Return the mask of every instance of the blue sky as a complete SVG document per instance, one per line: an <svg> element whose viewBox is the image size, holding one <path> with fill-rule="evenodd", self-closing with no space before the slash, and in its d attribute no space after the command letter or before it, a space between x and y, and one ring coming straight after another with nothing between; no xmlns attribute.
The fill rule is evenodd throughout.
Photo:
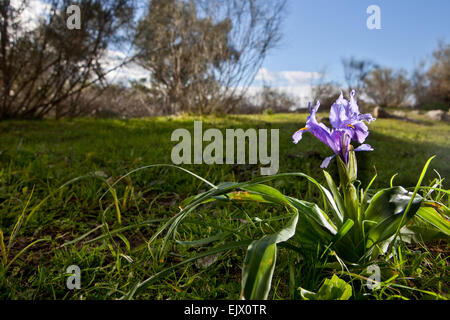
<svg viewBox="0 0 450 320"><path fill-rule="evenodd" d="M279 46L268 55L263 65L263 70L269 79L283 71L289 71L316 72L321 71L323 67L327 67L327 78L344 84L343 71L341 61L343 57L367 58L383 66L395 68L404 68L410 72L420 60L431 56L432 51L437 47L438 39L442 39L448 43L450 39L450 0L336 0L288 0L287 15L283 24L283 38ZM369 5L379 5L381 12L381 30L369 30L366 25L366 20L370 16L366 11ZM275 77L274 86L276 86L280 77ZM301 85L301 81L297 81L294 85ZM258 85L261 81L255 81L254 86Z"/></svg>

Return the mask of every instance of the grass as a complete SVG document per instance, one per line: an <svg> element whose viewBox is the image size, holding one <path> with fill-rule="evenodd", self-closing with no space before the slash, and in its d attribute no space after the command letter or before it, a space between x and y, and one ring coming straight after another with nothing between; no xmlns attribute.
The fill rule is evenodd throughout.
<svg viewBox="0 0 450 320"><path fill-rule="evenodd" d="M280 172L304 172L323 182L320 164L323 158L330 155L330 151L308 133L298 145L291 143L291 134L305 123L306 114L209 117L164 117L148 119L114 120L79 119L75 120L12 121L0 122L0 227L3 232L5 246L0 273L0 299L113 299L122 297L135 283L205 251L213 245L184 246L171 241L164 261L157 255L159 241L148 247L147 242L162 223L178 211L181 200L208 188L205 184L178 170L165 167L138 171L119 182L110 193L107 187L131 170L150 164L171 163L171 149L177 143L170 140L171 132L180 127L193 132L193 120L203 120L203 128L253 128L280 129ZM273 300L299 298L297 287L315 291L324 279L335 273L353 285L355 299L414 299L447 297L449 280L448 241L402 246L392 258L380 261L386 282L380 290L372 291L365 288L366 277L362 271L356 274L321 268L326 262L320 251L316 256L294 256L284 249L280 250L270 296ZM358 153L359 178L365 187L377 172L374 188L387 187L392 176L397 173L394 184L413 187L424 164L430 156L437 155L431 166L444 178L450 177L450 124L427 121L416 123L393 119L380 119L370 125L371 133L367 141L376 151ZM240 290L241 268L246 248L238 248L175 268L158 278L137 295L136 299L238 299ZM242 232L233 234L234 240L248 240L267 232L280 212L275 208L252 206L239 210L232 207L207 205L186 220L178 231L178 240L191 241L215 235L219 231L233 231L243 227ZM182 165L214 183L225 181L243 181L259 175L258 165L209 165ZM317 191L304 180L291 178L278 180L272 184L284 192L311 201L318 197ZM81 266L81 290L67 290L65 269L72 264ZM21 222L15 237L8 247L8 241L17 221ZM248 221L247 215L262 219L254 229ZM424 180L429 183L437 175L430 169ZM338 174L333 161L329 173ZM67 181L83 177L61 188ZM33 245L13 260L25 248L37 240Z"/></svg>

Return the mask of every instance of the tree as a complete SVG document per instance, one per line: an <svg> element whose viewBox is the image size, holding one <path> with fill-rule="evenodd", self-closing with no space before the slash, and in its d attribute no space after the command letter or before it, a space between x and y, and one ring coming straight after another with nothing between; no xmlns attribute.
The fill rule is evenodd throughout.
<svg viewBox="0 0 450 320"><path fill-rule="evenodd" d="M421 61L414 69L411 76L411 92L415 100L414 105L417 107L422 106L428 102L429 98L429 81L427 76L427 72L425 69L425 62Z"/></svg>
<svg viewBox="0 0 450 320"><path fill-rule="evenodd" d="M433 102L442 106L448 108L450 107L450 44L446 44L443 42L439 42L438 48L433 52L433 61L431 66L427 73L427 77L429 81L429 92L430 96L429 99Z"/></svg>
<svg viewBox="0 0 450 320"><path fill-rule="evenodd" d="M224 60L232 59L234 53L228 45L228 35L231 26L228 20L215 23L209 18L198 18L195 3L175 0L154 0L150 2L148 15L139 24L135 43L139 51L138 62L151 72L151 89L156 101L165 106L169 106L168 113L173 113L181 110L191 112L197 109L201 112L206 108L208 103L207 99L217 88L217 84L214 79L214 75L207 71Z"/></svg>
<svg viewBox="0 0 450 320"><path fill-rule="evenodd" d="M364 81L364 93L375 103L382 107L393 106L400 106L406 102L410 92L411 84L407 78L405 70L394 71L388 68L382 68L378 67L367 76Z"/></svg>
<svg viewBox="0 0 450 320"><path fill-rule="evenodd" d="M25 20L25 11L30 10L29 1L22 1L18 7L8 0L0 2L0 33L1 37L0 48L0 118L40 118L53 111L60 115L72 115L78 112L74 107L83 90L92 84L103 80L107 71L103 68L101 61L111 43L118 43L124 40L123 32L130 24L133 14L133 8L128 0L53 0L41 1L47 5L48 9L35 26L28 25ZM68 15L66 10L69 5L78 5L81 13L81 29L69 29L67 25ZM67 104L67 100L73 103Z"/></svg>
<svg viewBox="0 0 450 320"><path fill-rule="evenodd" d="M440 109L447 110L450 106L450 45L440 41L437 48L433 53L431 61L427 65L426 61L421 61L412 73L411 81L412 91L415 101L415 107L423 109Z"/></svg>
<svg viewBox="0 0 450 320"><path fill-rule="evenodd" d="M230 111L235 105L253 79L266 54L279 40L279 28L284 0L268 2L255 0L192 0L188 1L178 0L151 0L149 4L147 13L139 23L135 43L137 51L137 61L150 72L150 82L154 100L170 113L179 112L190 112L207 113L217 111Z"/></svg>
<svg viewBox="0 0 450 320"><path fill-rule="evenodd" d="M336 83L327 80L327 68L324 66L320 72L320 76L317 80L312 80L311 85L311 89L312 99L311 103L314 104L319 100L321 104L321 111L331 108L331 106L339 95L339 87Z"/></svg>
<svg viewBox="0 0 450 320"><path fill-rule="evenodd" d="M366 60L359 60L353 57L349 58L343 58L342 63L344 71L344 75L348 88L349 93L352 89L356 90L360 90L364 84L364 81L371 71L378 67L374 62Z"/></svg>
<svg viewBox="0 0 450 320"><path fill-rule="evenodd" d="M295 98L282 91L275 89L265 85L262 90L260 95L261 101L261 106L263 110L268 110L272 111L276 113L289 112L291 108L297 105Z"/></svg>

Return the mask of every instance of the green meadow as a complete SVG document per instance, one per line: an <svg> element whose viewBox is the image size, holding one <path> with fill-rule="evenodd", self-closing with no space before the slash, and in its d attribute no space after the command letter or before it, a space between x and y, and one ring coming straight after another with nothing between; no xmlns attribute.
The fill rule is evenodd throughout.
<svg viewBox="0 0 450 320"><path fill-rule="evenodd" d="M135 294L135 299L239 299L242 267L246 248L231 249L214 255L202 257L202 253L218 245L221 241L186 245L196 240L212 237L223 231L234 231L232 240L255 239L275 228L282 221L280 208L253 204L239 208L207 204L183 221L174 239L170 240L163 259L157 254L164 234L149 244L150 239L164 222L178 212L183 200L209 188L207 184L187 173L173 167L153 167L132 171L153 164L171 164L171 150L178 142L171 142L171 133L178 128L187 128L193 135L193 120L203 120L203 129L218 128L224 132L228 128L279 129L279 173L303 172L315 178L322 184L325 180L319 165L332 152L311 134L305 132L303 140L296 145L292 143L291 135L305 124L307 114L278 114L274 115L237 115L218 117L176 116L126 120L96 119L21 121L0 121L0 224L3 247L0 274L0 299L120 299L139 281L153 277L147 287ZM325 268L326 260L319 247L316 256L291 255L285 248L280 248L269 299L299 299L298 287L316 292L323 280L337 274L353 286L353 299L448 299L450 278L448 255L450 249L447 241L441 240L418 244L400 245L398 256L380 258L383 284L379 290L369 290L365 285L366 278L355 271ZM359 179L364 187L377 174L373 189L387 188L393 176L393 184L413 189L428 158L435 155L422 185L429 185L436 177L450 178L450 123L434 122L416 118L415 122L393 119L379 119L369 125L370 134L366 141L375 151L357 153ZM260 176L260 165L200 165L181 165L215 184L226 181L243 181ZM274 179L270 184L286 194L317 203L321 196L316 188L300 177ZM66 268L77 264L81 269L81 289L69 290L66 286ZM336 163L334 159L327 170L334 176L338 175ZM448 206L448 194L441 199ZM444 189L448 189L448 180L444 180Z"/></svg>

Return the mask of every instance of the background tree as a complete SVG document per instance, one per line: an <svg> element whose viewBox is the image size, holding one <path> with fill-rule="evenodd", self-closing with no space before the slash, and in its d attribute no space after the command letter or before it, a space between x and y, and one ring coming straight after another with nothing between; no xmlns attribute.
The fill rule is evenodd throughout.
<svg viewBox="0 0 450 320"><path fill-rule="evenodd" d="M421 61L414 70L411 77L411 83L412 93L415 100L415 107L422 109L439 109L448 110L450 107L450 44L446 44L442 41L438 43L438 47L433 53L431 61L427 64L426 61Z"/></svg>
<svg viewBox="0 0 450 320"><path fill-rule="evenodd" d="M298 104L295 98L286 93L276 89L270 87L265 85L262 90L260 94L261 101L260 103L262 110L266 110L266 112L272 112L276 113L289 112L292 108Z"/></svg>
<svg viewBox="0 0 450 320"><path fill-rule="evenodd" d="M318 101L320 101L321 107L319 108L323 111L331 108L331 106L339 95L340 93L339 85L337 83L327 80L327 68L323 67L320 72L320 76L318 79L312 80L311 85L311 89L312 99L310 102L314 105Z"/></svg>
<svg viewBox="0 0 450 320"><path fill-rule="evenodd" d="M430 98L431 102L446 109L450 108L450 44L446 44L443 42L439 42L438 48L433 53L433 59L432 64L430 68L427 73L427 75L429 82L429 90Z"/></svg>
<svg viewBox="0 0 450 320"><path fill-rule="evenodd" d="M374 62L367 60L357 59L353 57L348 58L344 58L341 60L342 62L344 72L344 76L347 86L349 93L353 89L359 91L363 87L365 78L368 76L371 71L378 67Z"/></svg>
<svg viewBox="0 0 450 320"><path fill-rule="evenodd" d="M37 26L28 26L24 20L24 12L29 9L29 1L23 1L14 6L10 0L0 1L0 33L1 37L0 48L0 118L40 118L54 111L59 115L76 115L79 111L75 107L82 91L93 83L104 80L106 72L100 63L110 45L125 40L123 32L131 23L133 15L132 2L125 0L53 0L43 1L49 10L36 22ZM81 8L81 28L69 30L66 24L68 17L65 9L73 3ZM64 104L70 96L72 103Z"/></svg>
<svg viewBox="0 0 450 320"><path fill-rule="evenodd" d="M219 89L213 73L208 72L224 60L232 59L235 52L228 46L228 34L231 27L229 19L215 24L210 18L198 18L197 7L194 2L186 2L175 0L154 0L150 2L148 15L140 21L135 42L139 52L138 61L142 66L150 71L151 86L150 90L156 103L168 107L168 113L183 111L191 112L196 111L204 113L209 103L208 98Z"/></svg>
<svg viewBox="0 0 450 320"><path fill-rule="evenodd" d="M233 0L228 1L216 0L205 1L201 0L151 0L149 4L147 13L139 23L135 43L139 63L150 72L151 88L155 102L170 113L182 111L205 113L220 111L227 112L233 109L252 81L268 50L276 44L280 37L279 28L285 1Z"/></svg>
<svg viewBox="0 0 450 320"><path fill-rule="evenodd" d="M370 73L364 80L364 93L375 103L382 107L393 106L400 106L407 102L407 99L410 92L411 84L407 78L406 73L404 70L393 71L392 69L378 67Z"/></svg>
<svg viewBox="0 0 450 320"><path fill-rule="evenodd" d="M425 62L422 61L415 67L412 73L411 78L411 92L413 96L415 101L414 103L415 107L420 107L427 103L429 96L429 81L426 73L425 66Z"/></svg>

